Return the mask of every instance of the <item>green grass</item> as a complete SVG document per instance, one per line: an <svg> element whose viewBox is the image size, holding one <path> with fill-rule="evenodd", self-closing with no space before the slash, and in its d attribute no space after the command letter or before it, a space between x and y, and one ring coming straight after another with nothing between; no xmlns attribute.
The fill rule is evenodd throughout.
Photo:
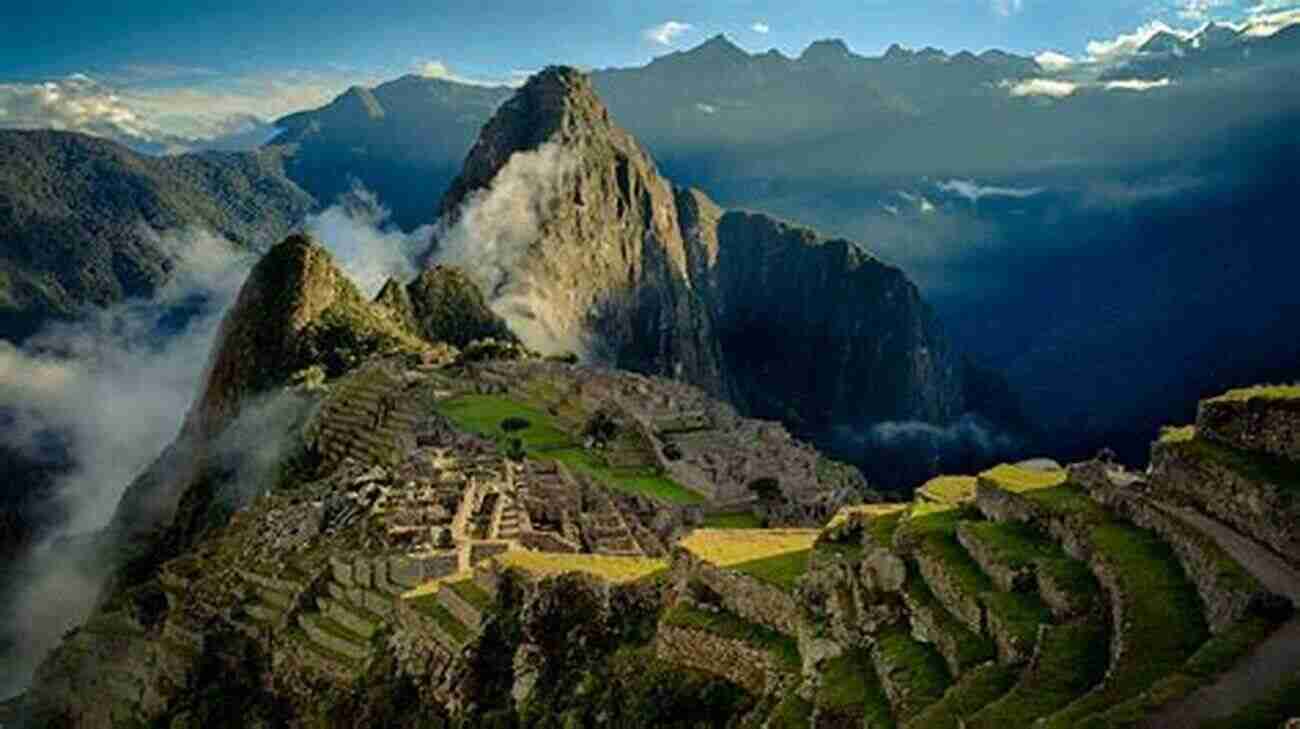
<svg viewBox="0 0 1300 729"><path fill-rule="evenodd" d="M935 503L954 505L971 501L974 497L977 478L969 476L940 476L930 480L917 490L917 498Z"/></svg>
<svg viewBox="0 0 1300 729"><path fill-rule="evenodd" d="M1251 617L1242 620L1226 631L1209 639L1184 665L1181 672L1168 675L1156 682L1146 691L1080 723L1080 729L1134 729L1142 725L1145 719L1160 708L1185 698L1229 669L1248 654L1252 648L1278 628L1278 621L1266 618Z"/></svg>
<svg viewBox="0 0 1300 729"><path fill-rule="evenodd" d="M445 586L483 613L489 611L495 606L495 601L492 596L471 579L465 579L455 582L446 582Z"/></svg>
<svg viewBox="0 0 1300 729"><path fill-rule="evenodd" d="M751 511L747 511L731 512L707 515L702 524L702 528L727 529L754 529L762 527L761 519Z"/></svg>
<svg viewBox="0 0 1300 729"><path fill-rule="evenodd" d="M905 729L959 729L961 721L974 715L981 709L1003 696L1014 686L1017 676L1016 671L1010 667L990 663L966 674L944 694L943 698L928 707L906 724Z"/></svg>
<svg viewBox="0 0 1300 729"><path fill-rule="evenodd" d="M1084 489L1071 485L1062 485L1023 492L1021 495L1045 509L1060 517L1096 523L1108 522L1111 516L1103 507L1091 498Z"/></svg>
<svg viewBox="0 0 1300 729"><path fill-rule="evenodd" d="M409 599L410 605L418 611L430 618L450 637L459 644L463 645L471 639L473 632L438 602L436 594L428 594Z"/></svg>
<svg viewBox="0 0 1300 729"><path fill-rule="evenodd" d="M910 601L930 614L936 616L939 624L933 627L942 633L955 639L956 654L953 658L962 670L996 658L996 648L989 638L976 633L955 618L939 601L912 564L909 568L904 590Z"/></svg>
<svg viewBox="0 0 1300 729"><path fill-rule="evenodd" d="M678 504L702 503L704 498L662 474L655 466L612 466L597 455L579 445L548 413L507 396L497 395L462 395L440 403L437 409L461 429L492 438L503 444L511 438L519 438L527 454L534 458L557 461L614 489L637 494L648 494ZM506 418L523 418L530 425L507 436L500 426Z"/></svg>
<svg viewBox="0 0 1300 729"><path fill-rule="evenodd" d="M288 637L307 649L335 662L343 665L353 670L360 670L363 664L357 659L316 643L298 626L294 625L286 631Z"/></svg>
<svg viewBox="0 0 1300 729"><path fill-rule="evenodd" d="M1105 687L1053 716L1046 726L1056 729L1070 729L1086 717L1140 694L1162 678L1178 671L1209 636L1202 612L1199 596L1184 574L1170 546L1151 532L1118 523L1108 523L1092 527L1090 537L1099 559L1105 560L1117 575L1127 602L1122 606L1127 650L1113 669Z"/></svg>
<svg viewBox="0 0 1300 729"><path fill-rule="evenodd" d="M787 592L793 592L799 578L807 572L811 550L801 550L732 565L731 569L744 573Z"/></svg>
<svg viewBox="0 0 1300 729"><path fill-rule="evenodd" d="M716 612L702 610L687 603L679 603L661 615L662 624L683 628L699 630L750 644L771 653L785 670L797 674L803 669L797 641L765 626L752 623L723 610Z"/></svg>
<svg viewBox="0 0 1300 729"><path fill-rule="evenodd" d="M1048 715L1063 707L1098 683L1105 674L1108 659L1106 630L1097 624L1079 622L1051 627L1046 631L1037 661L1023 674L1015 687L1007 694L976 713L967 724L967 729L1006 729L1031 726L1035 719Z"/></svg>
<svg viewBox="0 0 1300 729"><path fill-rule="evenodd" d="M1281 684L1269 697L1246 707L1226 718L1212 721L1202 724L1201 729L1278 729L1287 719L1300 716L1300 671L1288 675Z"/></svg>
<svg viewBox="0 0 1300 729"><path fill-rule="evenodd" d="M877 653L876 665L885 665L888 669L889 679L905 686L907 690L907 702L898 712L901 718L909 718L941 698L952 682L944 661L933 646L915 641L907 631L896 627L882 632L877 638L874 649Z"/></svg>
<svg viewBox="0 0 1300 729"><path fill-rule="evenodd" d="M792 692L777 706L770 721L766 726L770 729L809 729L811 725L811 720L813 705Z"/></svg>
<svg viewBox="0 0 1300 729"><path fill-rule="evenodd" d="M844 709L860 707L863 714L874 718L877 723L872 726L881 726L879 722L891 716L890 705L873 667L868 651L858 649L849 651L842 655L826 662L822 672L822 681L817 691L815 703L819 708Z"/></svg>
<svg viewBox="0 0 1300 729"><path fill-rule="evenodd" d="M1074 596L1077 604L1086 605L1094 600L1100 589L1095 578L1083 562L1068 557L1058 545L1029 525L1020 523L987 522L965 522L962 526L963 532L983 546L996 562L1014 570L1031 568L1044 579Z"/></svg>
<svg viewBox="0 0 1300 729"><path fill-rule="evenodd" d="M931 520L917 544L917 552L942 563L945 573L952 578L958 591L981 604L1004 625L1022 645L1033 645L1040 624L1051 622L1050 612L1036 594L1000 592L956 538L957 522L938 515L922 518Z"/></svg>
<svg viewBox="0 0 1300 729"><path fill-rule="evenodd" d="M1262 385L1230 390L1222 395L1212 398L1208 401L1246 401L1254 399L1275 400L1295 400L1300 399L1300 384L1292 384L1288 385Z"/></svg>
<svg viewBox="0 0 1300 729"><path fill-rule="evenodd" d="M1197 434L1196 426L1192 425L1185 426L1166 426L1161 428L1159 436L1159 441L1163 443L1184 443L1193 440Z"/></svg>
<svg viewBox="0 0 1300 729"><path fill-rule="evenodd" d="M866 533L875 544L882 547L888 547L893 545L896 531L904 515L903 510L891 513L873 517L867 522L865 529Z"/></svg>
<svg viewBox="0 0 1300 729"><path fill-rule="evenodd" d="M1003 464L980 474L980 478L989 480L1004 489L1015 492L1022 492L1058 486L1066 482L1066 473L1062 470L1043 471L1023 468L1015 465Z"/></svg>

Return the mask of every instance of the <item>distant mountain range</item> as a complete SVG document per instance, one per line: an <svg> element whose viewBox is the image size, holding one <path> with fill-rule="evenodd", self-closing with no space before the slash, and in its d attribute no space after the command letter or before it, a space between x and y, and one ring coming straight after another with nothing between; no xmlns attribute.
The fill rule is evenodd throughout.
<svg viewBox="0 0 1300 729"><path fill-rule="evenodd" d="M1028 57L993 51L978 54L892 48L879 57L857 56L841 40L818 41L794 59L776 52L748 53L721 36L637 68L597 70L591 80L614 120L641 141L673 184L699 187L725 207L754 209L810 223L831 235L858 240L874 256L901 267L916 281L960 347L994 370L1007 372L1032 414L1050 433L1068 429L1081 451L1112 442L1135 461L1157 423L1189 415L1180 409L1209 391L1300 370L1300 357L1284 324L1297 299L1278 277L1296 256L1276 218L1297 153L1291 131L1300 118L1299 25L1263 38L1211 25L1195 37L1157 34L1132 58L1103 72L1047 69ZM7 240L65 240L73 253L39 262L24 245L7 245L5 333L19 335L48 317L149 289L166 276L165 263L135 234L95 235L95 230L126 231L200 223L246 243L262 245L358 185L372 191L406 230L432 222L480 127L513 90L409 76L369 89L353 88L327 106L278 119L279 134L260 154L143 158L106 143L66 136L14 135L0 153L7 171L41 147L36 166L53 168L53 149L82 146L103 158L96 174L161 191L158 213L119 204L87 205L103 193L11 179L4 188L17 210L70 209L78 227L61 232L31 212L4 217L17 226ZM191 201L214 196L230 203L207 208ZM1151 331L1161 331L1161 347L1150 347Z"/></svg>

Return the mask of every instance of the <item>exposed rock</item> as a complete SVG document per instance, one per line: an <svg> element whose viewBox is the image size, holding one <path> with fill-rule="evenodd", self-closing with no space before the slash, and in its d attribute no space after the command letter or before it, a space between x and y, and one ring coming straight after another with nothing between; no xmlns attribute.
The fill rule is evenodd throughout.
<svg viewBox="0 0 1300 729"><path fill-rule="evenodd" d="M1196 424L1198 435L1229 447L1246 451L1262 453L1300 463L1300 393L1289 397L1269 397L1262 394L1252 396L1250 390L1243 390L1239 396L1231 394L1203 401L1199 405Z"/></svg>
<svg viewBox="0 0 1300 729"><path fill-rule="evenodd" d="M550 290L545 315L571 339L587 342L594 356L622 368L680 377L735 402L745 412L783 420L802 432L817 430L831 423L882 419L944 421L964 412L962 371L935 318L902 272L873 259L847 240L825 241L810 231L752 213L724 213L700 192L675 189L659 175L651 159L629 134L613 124L586 77L572 69L550 68L535 76L488 122L441 207L443 223L433 242L433 257L478 191L490 188L513 154L555 145L574 165L561 182L562 193L542 213L539 239L513 261L508 282L529 282L529 291Z"/></svg>
<svg viewBox="0 0 1300 729"><path fill-rule="evenodd" d="M518 341L504 321L489 309L482 293L464 272L454 268L436 266L424 271L406 287L405 303L409 302L409 309L403 307L402 311L409 311L416 332L430 342L445 342L462 349L475 340L492 339L510 342Z"/></svg>

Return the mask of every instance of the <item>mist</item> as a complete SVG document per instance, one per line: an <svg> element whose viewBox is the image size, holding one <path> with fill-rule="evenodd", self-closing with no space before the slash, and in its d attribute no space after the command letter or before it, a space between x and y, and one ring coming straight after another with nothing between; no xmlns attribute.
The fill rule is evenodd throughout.
<svg viewBox="0 0 1300 729"><path fill-rule="evenodd" d="M390 210L380 202L376 195L358 184L335 204L322 212L308 217L303 227L333 254L338 264L368 298L373 298L390 277L406 283L418 273L416 258L426 250L433 231L433 226L422 226L408 233L392 223Z"/></svg>
<svg viewBox="0 0 1300 729"><path fill-rule="evenodd" d="M235 296L254 258L221 237L197 229L165 233L156 240L174 264L174 277L149 299L135 300L86 314L76 322L51 325L19 347L0 341L0 410L9 414L12 423L0 435L4 446L37 457L53 440L65 451L68 467L57 474L46 507L56 514L55 524L12 569L0 621L0 637L8 646L0 675L0 697L22 691L36 665L67 628L83 620L101 586L105 570L96 558L91 534L108 523L126 486L174 439L197 390L221 316Z"/></svg>
<svg viewBox="0 0 1300 729"><path fill-rule="evenodd" d="M911 497L910 492L931 477L941 474L978 472L989 465L1010 458L1020 459L1026 444L1023 439L1002 430L976 414L967 414L950 423L939 425L918 421L889 421L857 426L838 426L817 440L819 445L860 466L872 486Z"/></svg>
<svg viewBox="0 0 1300 729"><path fill-rule="evenodd" d="M525 258L539 237L545 214L564 189L566 180L576 167L576 159L557 144L547 143L532 151L514 153L493 179L491 187L472 192L463 203L453 225L436 231L432 263L462 268L484 293L492 310L504 319L529 348L547 354L571 352L584 357L589 351L575 322L562 321L547 303L562 300L570 295L568 291L540 281L528 272Z"/></svg>

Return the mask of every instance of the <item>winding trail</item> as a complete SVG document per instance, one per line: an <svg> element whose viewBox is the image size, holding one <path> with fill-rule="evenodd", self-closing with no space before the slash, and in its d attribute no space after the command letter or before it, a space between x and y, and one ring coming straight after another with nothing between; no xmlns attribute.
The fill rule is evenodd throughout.
<svg viewBox="0 0 1300 729"><path fill-rule="evenodd" d="M1287 675L1300 669L1300 613L1281 626L1235 666L1212 683L1180 701L1170 705L1148 719L1144 725L1152 729L1195 729L1208 720L1223 718L1273 692ZM1161 506L1164 510L1211 537L1228 553L1270 590L1291 600L1294 605L1300 606L1300 572L1265 548L1217 521L1187 508Z"/></svg>

